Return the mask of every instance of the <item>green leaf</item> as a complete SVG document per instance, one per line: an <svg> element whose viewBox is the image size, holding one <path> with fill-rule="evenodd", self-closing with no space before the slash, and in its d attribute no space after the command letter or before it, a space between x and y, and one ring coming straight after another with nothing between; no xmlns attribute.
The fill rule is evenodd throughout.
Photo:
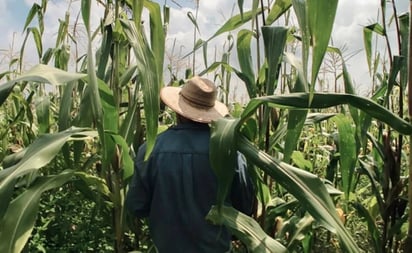
<svg viewBox="0 0 412 253"><path fill-rule="evenodd" d="M338 0L307 0L307 12L312 45L312 62L311 85L311 95L314 90L315 85L318 74L329 43L336 13L338 2Z"/></svg>
<svg viewBox="0 0 412 253"><path fill-rule="evenodd" d="M65 20L59 20L59 27L57 35L56 44L55 42L56 46L57 47L62 44L64 45L65 44L65 40L68 35L68 27L70 20L70 14L67 12L66 11Z"/></svg>
<svg viewBox="0 0 412 253"><path fill-rule="evenodd" d="M41 6L36 3L34 3L29 11L28 16L27 14L26 20L24 25L23 30L26 30L29 25L35 16L35 15L41 11Z"/></svg>
<svg viewBox="0 0 412 253"><path fill-rule="evenodd" d="M383 197L380 191L381 186L378 178L379 178L375 171L374 165L361 160L359 160L359 162L361 166L361 173L367 176L370 181L372 190L372 192L374 195L378 204L380 213L383 213L386 205L384 201Z"/></svg>
<svg viewBox="0 0 412 253"><path fill-rule="evenodd" d="M368 227L369 235L371 236L373 244L374 250L374 252L378 253L382 253L382 242L380 237L380 233L378 228L376 225L375 221L371 216L368 211L362 204L358 202L355 202L351 204L353 205L353 206L357 211L360 217L364 219L366 222Z"/></svg>
<svg viewBox="0 0 412 253"><path fill-rule="evenodd" d="M120 20L123 26L127 37L134 50L137 61L137 68L143 89L144 109L147 124L146 131L147 150L144 158L148 158L154 146L157 133L158 125L158 117L160 110L160 101L159 96L160 84L159 82L160 78L157 69L153 53L143 35L138 32L134 23L128 20ZM146 70L150 69L150 71Z"/></svg>
<svg viewBox="0 0 412 253"><path fill-rule="evenodd" d="M50 126L50 98L46 96L42 96L35 99L35 103L37 118L39 130L39 133L47 133Z"/></svg>
<svg viewBox="0 0 412 253"><path fill-rule="evenodd" d="M317 124L321 122L329 119L336 115L336 113L309 113L306 119L305 124L306 125L313 124Z"/></svg>
<svg viewBox="0 0 412 253"><path fill-rule="evenodd" d="M35 223L38 211L41 194L45 191L59 187L71 179L73 174L71 171L66 171L54 176L40 177L36 179L32 186L14 199L9 206L6 214L0 222L1 231L0 232L0 252L18 253L22 251L30 236Z"/></svg>
<svg viewBox="0 0 412 253"><path fill-rule="evenodd" d="M292 0L276 0L273 4L268 15L266 19L266 25L270 25L276 21L280 17L289 10L292 5Z"/></svg>
<svg viewBox="0 0 412 253"><path fill-rule="evenodd" d="M287 249L279 242L269 236L265 233L257 222L252 218L242 213L231 207L224 206L220 209L214 205L209 212L206 218L207 219L215 224L224 225L229 229L229 231L242 241L247 247L251 252L268 253L286 253Z"/></svg>
<svg viewBox="0 0 412 253"><path fill-rule="evenodd" d="M261 9L256 9L258 10L254 10L246 12L245 12L243 16L239 14L232 17L223 24L207 41L209 41L214 38L223 33L231 31L236 29L248 22L262 11Z"/></svg>
<svg viewBox="0 0 412 253"><path fill-rule="evenodd" d="M263 10L259 9L255 11L250 11L243 13L243 15L239 14L232 17L223 24L210 38L203 42L205 43L210 41L214 38L222 34L223 33L232 31L238 28L251 20ZM202 46L204 44L200 44L196 45L193 51L184 56L185 57L191 54Z"/></svg>
<svg viewBox="0 0 412 253"><path fill-rule="evenodd" d="M266 95L273 95L277 83L279 72L279 67L281 63L284 50L289 29L285 27L280 27L262 26L262 33L264 42L265 50L266 61L268 62L268 70L266 81Z"/></svg>
<svg viewBox="0 0 412 253"><path fill-rule="evenodd" d="M240 68L240 72L242 73L243 78L241 78L245 83L248 92L249 98L253 98L257 96L257 88L255 82L255 74L253 69L253 65L251 47L251 40L254 34L249 30L243 29L238 32L237 41L237 54Z"/></svg>
<svg viewBox="0 0 412 253"><path fill-rule="evenodd" d="M192 12L189 11L187 14L187 15L189 19L195 27L198 32L200 33L200 31L199 27L197 23L197 21L195 17Z"/></svg>
<svg viewBox="0 0 412 253"><path fill-rule="evenodd" d="M295 245L303 240L308 232L308 231L312 230L312 225L314 221L313 217L307 214L306 215L298 220L294 225L295 226L293 230L294 230L292 235L289 241L287 249L292 250Z"/></svg>
<svg viewBox="0 0 412 253"><path fill-rule="evenodd" d="M344 115L339 114L331 119L336 125L338 129L338 136L339 140L338 145L338 151L340 154L339 160L342 179L342 187L345 194L346 199L348 200L351 191L353 187L352 183L353 184L355 168L358 155L357 152L355 134L355 130L350 119Z"/></svg>
<svg viewBox="0 0 412 253"><path fill-rule="evenodd" d="M165 32L161 17L161 13L159 4L151 1L144 1L144 5L149 11L150 23L150 27L151 49L155 58L157 69L157 73L162 73L163 69L164 60L165 44ZM161 86L163 82L162 79L162 75L159 75L159 86Z"/></svg>
<svg viewBox="0 0 412 253"><path fill-rule="evenodd" d="M405 13L401 15L399 15L399 26L401 47L400 50L401 56L402 56L408 59L409 51L409 35L410 31L409 25L410 13ZM400 76L400 81L401 87L405 88L407 84L408 74L408 64L404 64L401 69Z"/></svg>
<svg viewBox="0 0 412 253"><path fill-rule="evenodd" d="M12 166L0 171L0 199L5 200L15 185L10 183L13 182L18 178L29 173L37 170L48 164L57 154L66 142L72 140L81 140L96 137L95 132L89 129L72 127L72 128L66 130L55 134L46 134L41 136L24 150L24 155L20 161ZM10 203L7 201L0 201L0 210L5 210Z"/></svg>
<svg viewBox="0 0 412 253"><path fill-rule="evenodd" d="M304 169L308 171L312 171L312 163L308 160L306 160L303 153L298 151L294 151L292 154L291 159L295 165L299 168Z"/></svg>
<svg viewBox="0 0 412 253"><path fill-rule="evenodd" d="M303 74L306 79L308 79L308 74L307 74L309 62L309 51L311 43L311 36L309 26L308 16L309 14L307 10L307 1L301 0L292 0L292 5L299 24L302 34L302 56Z"/></svg>
<svg viewBox="0 0 412 253"><path fill-rule="evenodd" d="M371 65L372 59L372 31L366 27L363 30L363 35L364 47L366 55L367 65L368 63L369 72L372 73L372 63Z"/></svg>
<svg viewBox="0 0 412 253"><path fill-rule="evenodd" d="M284 160L285 162L289 162L293 153L297 146L303 127L305 123L307 114L307 110L292 110L294 109L290 110L287 116L288 118L287 127L287 131L285 139L284 154Z"/></svg>
<svg viewBox="0 0 412 253"><path fill-rule="evenodd" d="M9 95L12 91L15 84L16 83L11 81L0 85L0 106L4 103Z"/></svg>
<svg viewBox="0 0 412 253"><path fill-rule="evenodd" d="M90 20L91 4L91 0L81 0L81 12L84 24L86 29L88 33L89 35L90 33Z"/></svg>
<svg viewBox="0 0 412 253"><path fill-rule="evenodd" d="M39 30L36 28L30 28L26 31L29 33L30 31L31 33L33 36L33 37L37 51L39 59L41 58L43 53L43 49L41 37Z"/></svg>
<svg viewBox="0 0 412 253"><path fill-rule="evenodd" d="M122 171L122 175L124 181L128 179L133 175L134 167L133 161L130 155L129 146L126 142L122 136L115 134L111 134L111 137L118 148L118 152L120 152L119 163L119 167Z"/></svg>
<svg viewBox="0 0 412 253"><path fill-rule="evenodd" d="M46 84L58 85L83 78L87 75L83 74L75 73L71 73L46 65L42 64L38 64L23 74L19 77L15 79L0 85L0 105L2 105L16 83L24 81L31 82L48 83Z"/></svg>
<svg viewBox="0 0 412 253"><path fill-rule="evenodd" d="M339 105L348 104L353 106L363 111L368 115L380 121L385 123L400 133L407 135L412 134L412 125L387 109L372 100L365 97L348 94L322 93L314 93L312 102L309 107L309 93L291 93L293 94L277 95L255 98L250 101L243 112L242 116L242 120L244 120L249 116L251 116L262 103L267 103L272 104L277 107L290 109L303 108L314 108L318 109L327 108Z"/></svg>
<svg viewBox="0 0 412 253"><path fill-rule="evenodd" d="M107 185L105 180L97 176L92 175L84 172L74 172L74 175L78 177L83 181L84 181L89 188L95 190L107 198L110 199L111 193L109 188Z"/></svg>
<svg viewBox="0 0 412 253"><path fill-rule="evenodd" d="M210 160L212 168L216 175L218 183L217 204L218 208L222 207L225 201L231 187L233 177L235 173L236 165L236 159L237 155L235 147L235 135L236 125L238 121L234 119L220 119L216 121L213 121L211 126L210 149Z"/></svg>
<svg viewBox="0 0 412 253"><path fill-rule="evenodd" d="M61 98L59 109L59 116L58 121L59 131L61 131L65 130L70 127L71 119L71 115L72 101L73 101L72 96L73 89L75 88L76 84L75 82L69 82L64 88L62 93Z"/></svg>
<svg viewBox="0 0 412 253"><path fill-rule="evenodd" d="M364 27L363 32L364 46L366 54L366 57L370 73L372 73L372 63L371 65L372 59L372 36L373 32L374 32L380 35L384 35L384 31L383 27L379 24L377 23L375 23Z"/></svg>
<svg viewBox="0 0 412 253"><path fill-rule="evenodd" d="M252 163L267 173L291 194L298 199L301 205L321 224L330 231L336 233L347 252L360 252L355 242L340 220L335 210L334 204L326 188L320 179L315 175L287 164L278 161L266 153L258 149L249 141L243 137L238 138L237 147L242 154Z"/></svg>

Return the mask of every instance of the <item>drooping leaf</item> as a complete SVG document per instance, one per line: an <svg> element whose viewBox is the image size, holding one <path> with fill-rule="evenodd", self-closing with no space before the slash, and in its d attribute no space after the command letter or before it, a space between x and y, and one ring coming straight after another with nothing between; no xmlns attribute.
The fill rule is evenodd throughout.
<svg viewBox="0 0 412 253"><path fill-rule="evenodd" d="M239 14L232 17L223 24L212 36L208 38L205 42L209 42L210 41L214 38L226 32L232 31L238 28L251 20L263 10L259 9L255 10L257 11L250 11L243 13L243 15ZM194 50L183 57L186 57L191 54L202 46L204 44L200 44L195 46Z"/></svg>
<svg viewBox="0 0 412 253"><path fill-rule="evenodd" d="M376 119L387 124L395 130L403 134L408 135L412 133L412 125L395 114L368 98L360 96L348 94L324 93L314 93L312 102L309 107L309 94L305 93L291 93L293 94L276 95L257 98L251 100L246 107L242 115L242 119L245 119L254 113L257 107L258 107L263 103L268 103L281 108L316 108L318 109L327 108L339 105L348 104L353 106L363 111L367 114Z"/></svg>
<svg viewBox="0 0 412 253"><path fill-rule="evenodd" d="M241 213L232 207L224 206L219 210L218 206L214 206L209 212L206 218L215 224L225 225L229 230L233 234L244 243L251 252L268 253L286 253L287 249L279 242L272 238L264 232L260 226L253 218Z"/></svg>
<svg viewBox="0 0 412 253"><path fill-rule="evenodd" d="M27 36L31 33L33 36L34 41L37 51L37 52L39 59L41 59L43 52L43 47L40 33L38 29L34 27L27 29ZM22 51L24 51L23 49Z"/></svg>
<svg viewBox="0 0 412 253"><path fill-rule="evenodd" d="M373 32L377 33L378 34L383 35L383 28L380 24L376 23L364 27L363 32L364 46L366 54L366 57L370 73L374 73L372 71L372 38Z"/></svg>
<svg viewBox="0 0 412 253"><path fill-rule="evenodd" d="M301 205L323 226L330 231L336 233L339 238L342 245L349 252L360 252L354 240L342 223L335 210L335 207L329 194L325 186L317 176L308 172L278 161L266 153L258 149L249 141L245 138L240 136L237 140L237 147L241 153L245 155L248 160L267 173L291 194L298 199Z"/></svg>
<svg viewBox="0 0 412 253"><path fill-rule="evenodd" d="M37 170L48 164L57 154L66 142L72 140L80 140L95 137L95 132L89 129L72 127L72 128L66 130L55 134L46 134L41 136L37 139L29 146L24 151L24 155L19 162L5 169L0 171L0 199L5 200L0 202L0 210L6 210L9 204L8 197L15 185L10 182L14 182L17 178Z"/></svg>
<svg viewBox="0 0 412 253"><path fill-rule="evenodd" d="M15 79L0 85L0 105L2 105L16 83L24 81L31 82L48 83L46 84L58 85L83 78L87 75L84 74L67 72L47 65L42 64L38 64L17 78Z"/></svg>
<svg viewBox="0 0 412 253"><path fill-rule="evenodd" d="M189 11L187 14L187 15L189 19L195 27L198 33L199 32L200 34L200 30L199 27L197 23L197 21L195 17L192 12Z"/></svg>
<svg viewBox="0 0 412 253"><path fill-rule="evenodd" d="M266 25L270 25L276 21L280 17L289 10L292 5L292 0L276 0L273 4L268 15L266 19Z"/></svg>
<svg viewBox="0 0 412 253"><path fill-rule="evenodd" d="M34 3L30 9L28 15L27 15L25 23L23 27L23 30L26 30L29 25L33 19L36 15L38 13L41 11L41 6L39 4L35 3Z"/></svg>
<svg viewBox="0 0 412 253"><path fill-rule="evenodd" d="M0 252L18 253L22 251L30 236L36 220L41 194L45 191L59 187L71 179L73 172L69 171L65 171L55 176L40 177L25 191L14 199L9 206L6 214L0 222L0 242Z"/></svg>

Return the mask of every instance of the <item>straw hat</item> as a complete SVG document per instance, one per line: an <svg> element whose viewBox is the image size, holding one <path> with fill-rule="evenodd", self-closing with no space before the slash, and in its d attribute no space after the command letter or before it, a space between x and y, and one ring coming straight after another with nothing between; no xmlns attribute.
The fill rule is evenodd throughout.
<svg viewBox="0 0 412 253"><path fill-rule="evenodd" d="M182 87L165 87L161 89L160 94L162 101L174 111L184 117L197 122L208 123L219 118L226 116L228 113L228 108L222 103L216 100L217 93L216 88L213 82L207 79L196 76L187 81Z"/></svg>

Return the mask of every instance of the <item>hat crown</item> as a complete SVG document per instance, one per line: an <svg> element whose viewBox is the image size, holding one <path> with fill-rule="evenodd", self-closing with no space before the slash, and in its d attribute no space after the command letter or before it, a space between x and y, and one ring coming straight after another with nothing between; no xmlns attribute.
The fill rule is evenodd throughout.
<svg viewBox="0 0 412 253"><path fill-rule="evenodd" d="M214 83L207 79L195 76L187 81L187 82L182 88L180 94L184 100L185 100L193 106L199 108L212 108L215 104L217 93Z"/></svg>

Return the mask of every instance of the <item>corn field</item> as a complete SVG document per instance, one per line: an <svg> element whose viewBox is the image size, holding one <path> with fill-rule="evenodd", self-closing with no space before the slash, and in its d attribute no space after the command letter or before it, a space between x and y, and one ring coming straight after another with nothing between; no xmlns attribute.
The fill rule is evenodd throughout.
<svg viewBox="0 0 412 253"><path fill-rule="evenodd" d="M219 194L206 219L213 223L225 225L236 238L232 244L231 252L377 252L412 252L412 190L411 121L412 115L410 63L410 12L398 14L395 0L380 1L379 20L363 27L363 51L372 81L367 96L358 94L348 67L345 50L334 46L331 38L339 0L297 0L237 1L236 11L208 38L201 38L196 14L188 13L187 17L192 23L193 37L189 54L183 56L167 50L168 25L174 21L170 19L170 7L165 3L147 0L80 0L78 16L67 15L58 20L59 26L53 48L43 48L48 37L44 33L48 0L33 4L25 19L24 38L17 56L1 67L0 80L0 239L0 252L156 252L145 221L132 218L124 209L124 199L133 171L133 160L138 147L146 140L148 152L153 148L157 135L175 122L171 112L160 103L159 92L164 85L179 86L192 75L209 76L219 87L219 99L231 108L231 117L211 122L211 161L219 183ZM248 171L254 182L258 204L252 218L224 204L234 173L231 169L238 150L247 158ZM208 58L209 45L219 36L227 36L227 42L213 60ZM25 60L29 43L33 43L37 62L29 65ZM240 94L233 94L241 84L248 98L244 103L229 98L239 98ZM92 17L92 6L97 6L103 10L98 25ZM187 65L176 67L169 57L174 54ZM327 79L335 84L334 89L325 91L322 85ZM395 45L389 43L389 30L395 31ZM87 45L84 53L77 50L80 43ZM375 48L376 41L382 41L386 48ZM194 12L199 11L198 0Z"/></svg>

